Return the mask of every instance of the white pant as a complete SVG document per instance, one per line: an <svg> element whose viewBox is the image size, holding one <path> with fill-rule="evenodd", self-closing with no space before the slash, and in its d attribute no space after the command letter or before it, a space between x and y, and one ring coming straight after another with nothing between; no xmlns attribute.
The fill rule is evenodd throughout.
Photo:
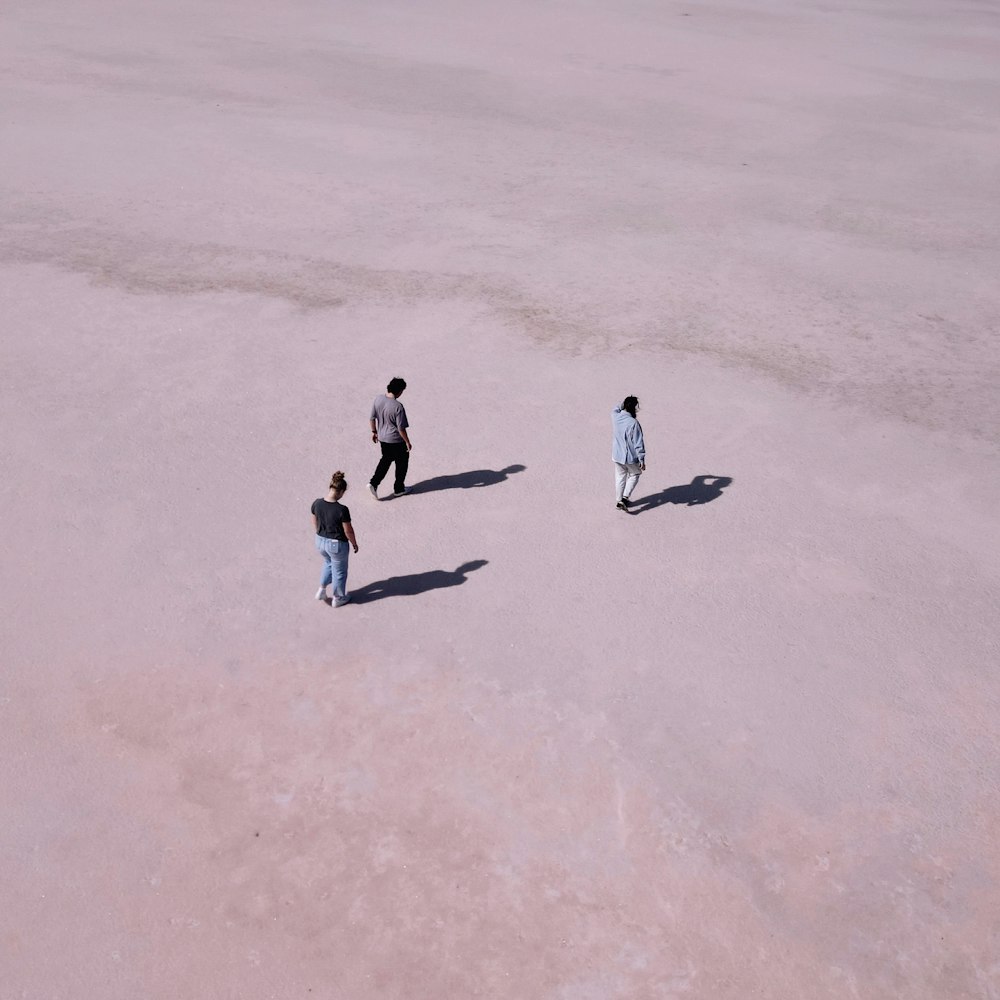
<svg viewBox="0 0 1000 1000"><path fill-rule="evenodd" d="M639 463L632 463L624 464L615 462L616 472L616 486L617 500L628 499L631 495L639 479L641 472Z"/></svg>

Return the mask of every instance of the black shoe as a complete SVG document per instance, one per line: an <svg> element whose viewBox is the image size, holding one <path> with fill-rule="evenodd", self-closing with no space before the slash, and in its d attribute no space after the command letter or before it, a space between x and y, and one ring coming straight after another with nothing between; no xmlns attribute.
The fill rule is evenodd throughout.
<svg viewBox="0 0 1000 1000"><path fill-rule="evenodd" d="M628 507L627 506L627 501L621 498L616 504L616 508L620 510L627 511Z"/></svg>

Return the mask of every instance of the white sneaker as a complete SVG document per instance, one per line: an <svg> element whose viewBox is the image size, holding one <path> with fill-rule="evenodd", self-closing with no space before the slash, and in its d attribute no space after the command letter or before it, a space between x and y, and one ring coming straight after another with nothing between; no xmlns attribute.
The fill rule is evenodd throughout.
<svg viewBox="0 0 1000 1000"><path fill-rule="evenodd" d="M316 600L325 600L327 597L326 590L326 586L319 588L315 596Z"/></svg>
<svg viewBox="0 0 1000 1000"><path fill-rule="evenodd" d="M377 500L379 499L377 489L373 484L369 484L368 489L372 496Z"/></svg>
<svg viewBox="0 0 1000 1000"><path fill-rule="evenodd" d="M334 598L333 603L334 607L339 607L345 605L351 601L351 596L352 595L348 594L341 598Z"/></svg>

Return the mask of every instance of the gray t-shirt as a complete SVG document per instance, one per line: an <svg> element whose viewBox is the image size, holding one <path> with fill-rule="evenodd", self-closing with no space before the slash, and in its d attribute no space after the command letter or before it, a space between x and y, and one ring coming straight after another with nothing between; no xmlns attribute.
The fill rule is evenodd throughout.
<svg viewBox="0 0 1000 1000"><path fill-rule="evenodd" d="M408 422L404 407L397 399L384 395L376 397L371 408L370 419L377 422L378 437L381 442L388 443L402 443L403 439L399 431L408 427Z"/></svg>

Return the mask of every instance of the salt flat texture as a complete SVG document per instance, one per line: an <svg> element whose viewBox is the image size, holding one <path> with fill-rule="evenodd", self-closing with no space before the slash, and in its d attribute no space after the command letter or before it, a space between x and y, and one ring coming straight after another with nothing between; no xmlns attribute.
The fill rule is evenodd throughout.
<svg viewBox="0 0 1000 1000"><path fill-rule="evenodd" d="M259 998L580 1000L1000 998L998 714L1000 9L992 2L623 2L226 3L36 0L5 5L0 53L3 90L0 186L3 689L0 695L0 995L6 1000L255 1000ZM361 547L349 570L358 603L334 610L312 599L319 575L307 508L339 467ZM370 401L392 375L405 376L413 443L411 497L375 504L364 489L377 457L365 422ZM609 411L628 392L640 396L650 462L636 495L654 499L633 517L614 510Z"/></svg>

